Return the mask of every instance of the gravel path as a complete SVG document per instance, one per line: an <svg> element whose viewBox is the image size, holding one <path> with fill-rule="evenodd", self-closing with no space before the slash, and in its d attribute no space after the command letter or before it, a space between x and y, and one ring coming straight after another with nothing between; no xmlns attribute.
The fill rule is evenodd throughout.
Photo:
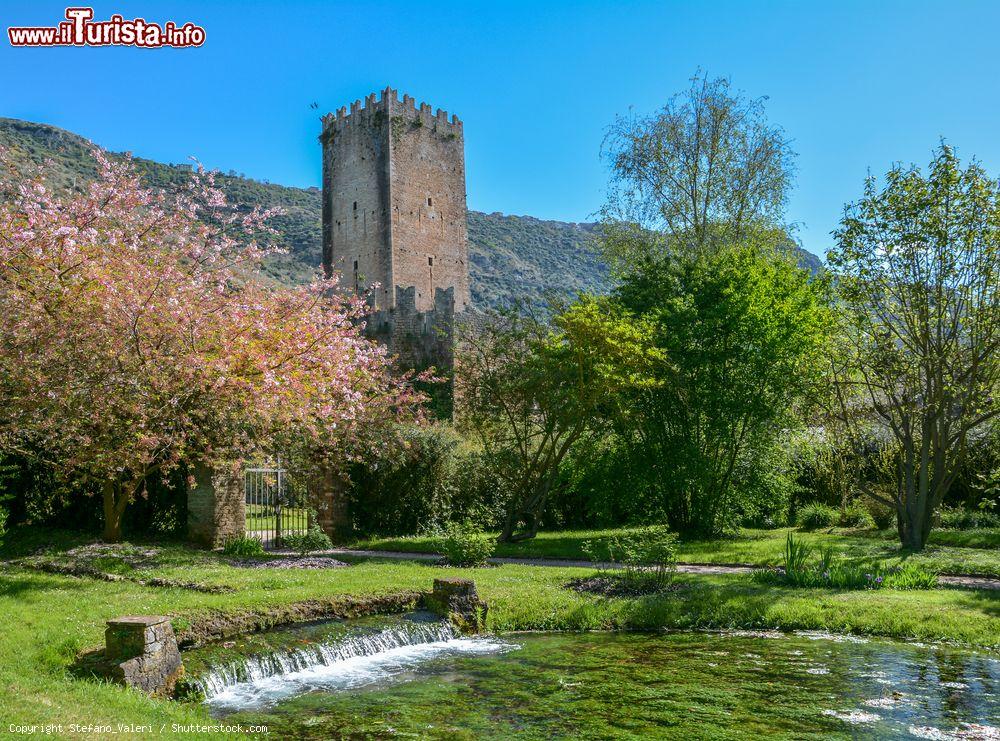
<svg viewBox="0 0 1000 741"><path fill-rule="evenodd" d="M322 551L324 555L396 559L429 562L437 562L442 558L439 554L335 548ZM588 560L506 557L493 557L488 560L493 564L512 564L551 567L614 568L615 564L608 562L596 564ZM712 564L678 563L677 572L710 575L718 575L748 573L755 567L745 564ZM945 586L973 589L1000 590L1000 579L995 578L967 575L940 575L939 583Z"/></svg>

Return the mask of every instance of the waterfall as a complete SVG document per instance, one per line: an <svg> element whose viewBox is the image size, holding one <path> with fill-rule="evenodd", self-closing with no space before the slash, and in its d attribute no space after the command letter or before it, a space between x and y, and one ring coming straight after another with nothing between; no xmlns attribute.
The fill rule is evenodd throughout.
<svg viewBox="0 0 1000 741"><path fill-rule="evenodd" d="M413 622L389 627L375 632L351 635L328 642L319 642L298 648L271 652L212 667L198 681L208 704L217 710L228 711L268 705L286 697L317 689L332 690L352 688L387 680L429 659L445 655L496 653L509 649L510 645L490 637L460 638L449 623L417 623Z"/></svg>

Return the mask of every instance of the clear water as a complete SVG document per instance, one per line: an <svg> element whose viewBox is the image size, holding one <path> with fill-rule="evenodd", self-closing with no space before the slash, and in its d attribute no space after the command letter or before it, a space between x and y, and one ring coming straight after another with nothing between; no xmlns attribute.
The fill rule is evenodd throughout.
<svg viewBox="0 0 1000 741"><path fill-rule="evenodd" d="M445 738L599 738L965 738L1000 739L1000 657L953 648L818 635L678 633L660 635L595 633L591 634L520 634L503 637L466 639L447 637L409 644L230 686L208 701L214 715L226 715L227 722L262 723L282 738L379 738L389 736ZM282 632L280 641L342 641L351 632L332 637L316 627ZM365 630L381 630L371 622Z"/></svg>
<svg viewBox="0 0 1000 741"><path fill-rule="evenodd" d="M283 699L315 691L331 692L384 684L415 670L429 661L452 657L498 653L515 648L513 644L491 637L464 638L457 635L448 623L421 620L395 620L365 624L345 629L339 624L332 626L316 626L298 641L286 640L299 634L295 631L285 631L275 645L274 637L262 653L247 653L247 649L260 648L260 639L243 645L240 652L245 655L214 662L201 671L200 683L211 711L217 715L232 711L273 706Z"/></svg>

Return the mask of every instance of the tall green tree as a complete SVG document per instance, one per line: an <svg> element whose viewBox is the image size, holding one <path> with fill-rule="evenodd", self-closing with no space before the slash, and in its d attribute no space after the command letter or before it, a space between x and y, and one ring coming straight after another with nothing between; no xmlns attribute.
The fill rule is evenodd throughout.
<svg viewBox="0 0 1000 741"><path fill-rule="evenodd" d="M774 449L781 444L783 431L797 423L792 413L821 377L828 325L824 287L776 248L751 244L694 256L683 252L662 259L656 269L634 274L621 283L615 295L624 306L653 324L656 344L667 361L659 365L658 382L637 391L625 408L623 435L630 437L672 527L683 532L705 535L719 534L739 516L752 514L762 504L749 494L758 479L774 474L761 468L775 464Z"/></svg>
<svg viewBox="0 0 1000 741"><path fill-rule="evenodd" d="M767 121L763 98L753 99L733 89L728 78L712 79L699 72L687 90L672 97L662 109L651 115L619 117L608 131L602 152L612 171L609 197L602 213L605 232L604 251L616 273L628 275L658 262L666 254L681 249L701 252L743 241L759 228L780 222L792 181L794 155L781 129Z"/></svg>
<svg viewBox="0 0 1000 741"><path fill-rule="evenodd" d="M871 491L872 496L895 508L900 542L909 549L923 549L931 529L934 513L957 476L966 454L970 435L1000 414L997 396L1000 362L1000 184L974 162L964 168L951 147L940 145L926 175L918 168L895 166L887 173L884 184L869 176L861 200L848 205L828 260L839 290L845 341L843 362L835 367L841 419L856 429L862 424L875 425L898 449L894 491L890 497Z"/></svg>
<svg viewBox="0 0 1000 741"><path fill-rule="evenodd" d="M655 326L656 346L665 354L657 384L631 396L619 427L674 528L714 535L752 506L746 491L773 473L774 454L782 429L793 423L789 413L815 380L819 350L825 340L823 288L785 259L795 246L780 224L793 174L793 154L781 129L766 120L764 102L735 91L727 79L697 74L688 88L651 116L619 118L609 131L604 152L613 172L609 197L603 212L603 249L617 281L615 297L625 310Z"/></svg>

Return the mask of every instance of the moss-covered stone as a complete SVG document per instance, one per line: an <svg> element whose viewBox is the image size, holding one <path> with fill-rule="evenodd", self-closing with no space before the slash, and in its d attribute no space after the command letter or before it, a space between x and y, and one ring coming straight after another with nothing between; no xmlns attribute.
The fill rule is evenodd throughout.
<svg viewBox="0 0 1000 741"><path fill-rule="evenodd" d="M479 596L474 581L455 577L435 578L432 593L424 599L428 609L448 619L461 631L467 633L478 633L485 629L488 610L488 606Z"/></svg>

